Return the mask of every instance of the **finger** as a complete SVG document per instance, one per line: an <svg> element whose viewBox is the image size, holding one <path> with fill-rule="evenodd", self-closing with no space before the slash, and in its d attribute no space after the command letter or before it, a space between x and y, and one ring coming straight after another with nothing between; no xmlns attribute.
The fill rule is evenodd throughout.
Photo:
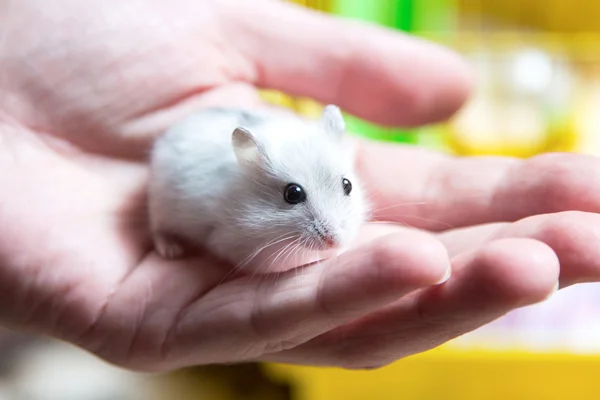
<svg viewBox="0 0 600 400"><path fill-rule="evenodd" d="M162 371L162 349L180 313L194 301L205 294L222 280L227 271L226 266L216 263L213 257L206 255L200 257L171 261L166 261L152 251L116 285L111 295L107 298L100 311L90 323L90 329L78 338L65 338L115 364L143 371ZM118 335L118 340L113 339Z"/></svg>
<svg viewBox="0 0 600 400"><path fill-rule="evenodd" d="M445 244L451 255L460 253L470 248L477 247L487 242L502 238L530 238L545 243L553 249L560 262L560 283L562 288L576 283L595 282L600 281L600 218L599 214L571 211L561 213L533 216L511 224L493 224L447 232L439 235L440 240Z"/></svg>
<svg viewBox="0 0 600 400"><path fill-rule="evenodd" d="M428 350L458 336L471 331L495 319L516 308L542 301L552 294L556 286L559 268L558 261L552 250L545 244L529 239L505 239L492 242L469 254L462 254L454 258L452 263L453 277L444 284L410 295L381 311L330 332L294 349L264 357L270 361L306 364L336 365L351 368L365 368L381 366L407 356Z"/></svg>
<svg viewBox="0 0 600 400"><path fill-rule="evenodd" d="M255 87L246 83L237 82L204 90L201 96L192 96L184 101L177 102L176 106L166 108L156 112L144 113L123 123L118 136L111 132L111 140L98 140L94 137L89 139L89 148L108 154L123 155L124 151L129 151L131 156L146 157L148 151L156 137L163 133L176 122L202 109L214 107L231 107L254 108L261 106L263 102Z"/></svg>
<svg viewBox="0 0 600 400"><path fill-rule="evenodd" d="M188 308L183 314L169 342L165 358L181 365L187 365L256 358L265 353L274 352L293 347L348 321L367 314L411 291L438 283L447 275L449 263L444 247L429 235L406 231L385 236L327 262L298 271L291 271L274 279L246 279L230 282L217 288Z"/></svg>
<svg viewBox="0 0 600 400"><path fill-rule="evenodd" d="M360 172L372 199L375 219L403 222L416 227L437 231L491 222L515 221L532 215L572 210L595 212L600 211L600 162L598 157L572 154L546 154L523 160L501 157L477 157L463 158L449 157L429 151L384 144L361 141L358 154Z"/></svg>
<svg viewBox="0 0 600 400"><path fill-rule="evenodd" d="M455 54L436 45L377 27L332 17L293 5L275 1L264 1L262 5L255 2L230 2L224 32L243 55L253 61L258 72L255 83L260 86L284 91L294 95L312 97L324 103L335 103L351 113L384 125L416 125L446 119L462 105L469 93L471 84L467 67Z"/></svg>

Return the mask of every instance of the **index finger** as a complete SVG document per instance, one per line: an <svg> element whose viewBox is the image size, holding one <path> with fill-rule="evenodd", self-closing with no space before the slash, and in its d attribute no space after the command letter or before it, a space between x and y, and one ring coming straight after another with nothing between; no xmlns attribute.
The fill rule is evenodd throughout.
<svg viewBox="0 0 600 400"><path fill-rule="evenodd" d="M445 119L452 115L465 101L470 91L471 81L468 67L456 54L440 46L380 27L337 18L282 2L265 2L263 6L254 2L237 2L227 9L226 28L224 32L242 55L253 63L256 73L254 84L262 87L280 90L294 95L311 97L323 103L335 103L350 113L383 125L413 126Z"/></svg>

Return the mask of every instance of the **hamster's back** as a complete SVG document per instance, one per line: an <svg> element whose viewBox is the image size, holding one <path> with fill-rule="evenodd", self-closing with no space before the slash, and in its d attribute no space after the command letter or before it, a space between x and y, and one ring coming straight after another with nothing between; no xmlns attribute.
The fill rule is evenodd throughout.
<svg viewBox="0 0 600 400"><path fill-rule="evenodd" d="M190 189L195 187L199 189L214 190L218 191L218 186L215 186L216 180L222 182L232 178L237 169L234 153L231 144L231 136L234 129L238 126L252 126L260 123L259 117L242 110L214 108L206 110L193 115L172 126L165 134L156 140L153 150L152 161L153 179L176 184L179 188L174 187L171 189Z"/></svg>
<svg viewBox="0 0 600 400"><path fill-rule="evenodd" d="M237 175L238 167L231 142L232 132L238 126L254 126L261 123L261 116L246 111L231 109L208 109L191 116L174 125L162 136L156 140L152 150L151 161L151 176L149 188L149 203L153 224L166 225L175 225L182 229L188 224L198 224L199 219L205 220L208 225L211 219L220 217L215 212L225 192Z"/></svg>

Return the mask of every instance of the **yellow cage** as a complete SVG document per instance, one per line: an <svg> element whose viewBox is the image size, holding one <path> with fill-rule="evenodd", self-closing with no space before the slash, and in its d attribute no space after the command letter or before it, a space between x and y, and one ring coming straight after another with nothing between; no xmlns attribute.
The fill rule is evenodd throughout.
<svg viewBox="0 0 600 400"><path fill-rule="evenodd" d="M274 364L267 365L268 374L274 379L292 383L293 400L357 400L361 399L394 400L399 399L458 400L505 399L517 400L574 399L595 399L600 397L600 356L559 353L534 354L523 351L499 351L458 349L448 345L428 352L404 359L378 370L364 371L349 371L341 369L302 367Z"/></svg>

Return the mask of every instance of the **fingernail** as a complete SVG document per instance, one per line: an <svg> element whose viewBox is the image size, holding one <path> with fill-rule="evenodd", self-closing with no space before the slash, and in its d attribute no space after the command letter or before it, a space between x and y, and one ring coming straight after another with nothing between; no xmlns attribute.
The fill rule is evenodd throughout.
<svg viewBox="0 0 600 400"><path fill-rule="evenodd" d="M560 287L560 283L561 282L557 281L551 292L550 292L546 298L547 299L551 298L559 289Z"/></svg>
<svg viewBox="0 0 600 400"><path fill-rule="evenodd" d="M449 264L444 276L443 277L441 280L436 283L436 285L438 285L444 283L449 280L452 274L452 269L451 264Z"/></svg>

